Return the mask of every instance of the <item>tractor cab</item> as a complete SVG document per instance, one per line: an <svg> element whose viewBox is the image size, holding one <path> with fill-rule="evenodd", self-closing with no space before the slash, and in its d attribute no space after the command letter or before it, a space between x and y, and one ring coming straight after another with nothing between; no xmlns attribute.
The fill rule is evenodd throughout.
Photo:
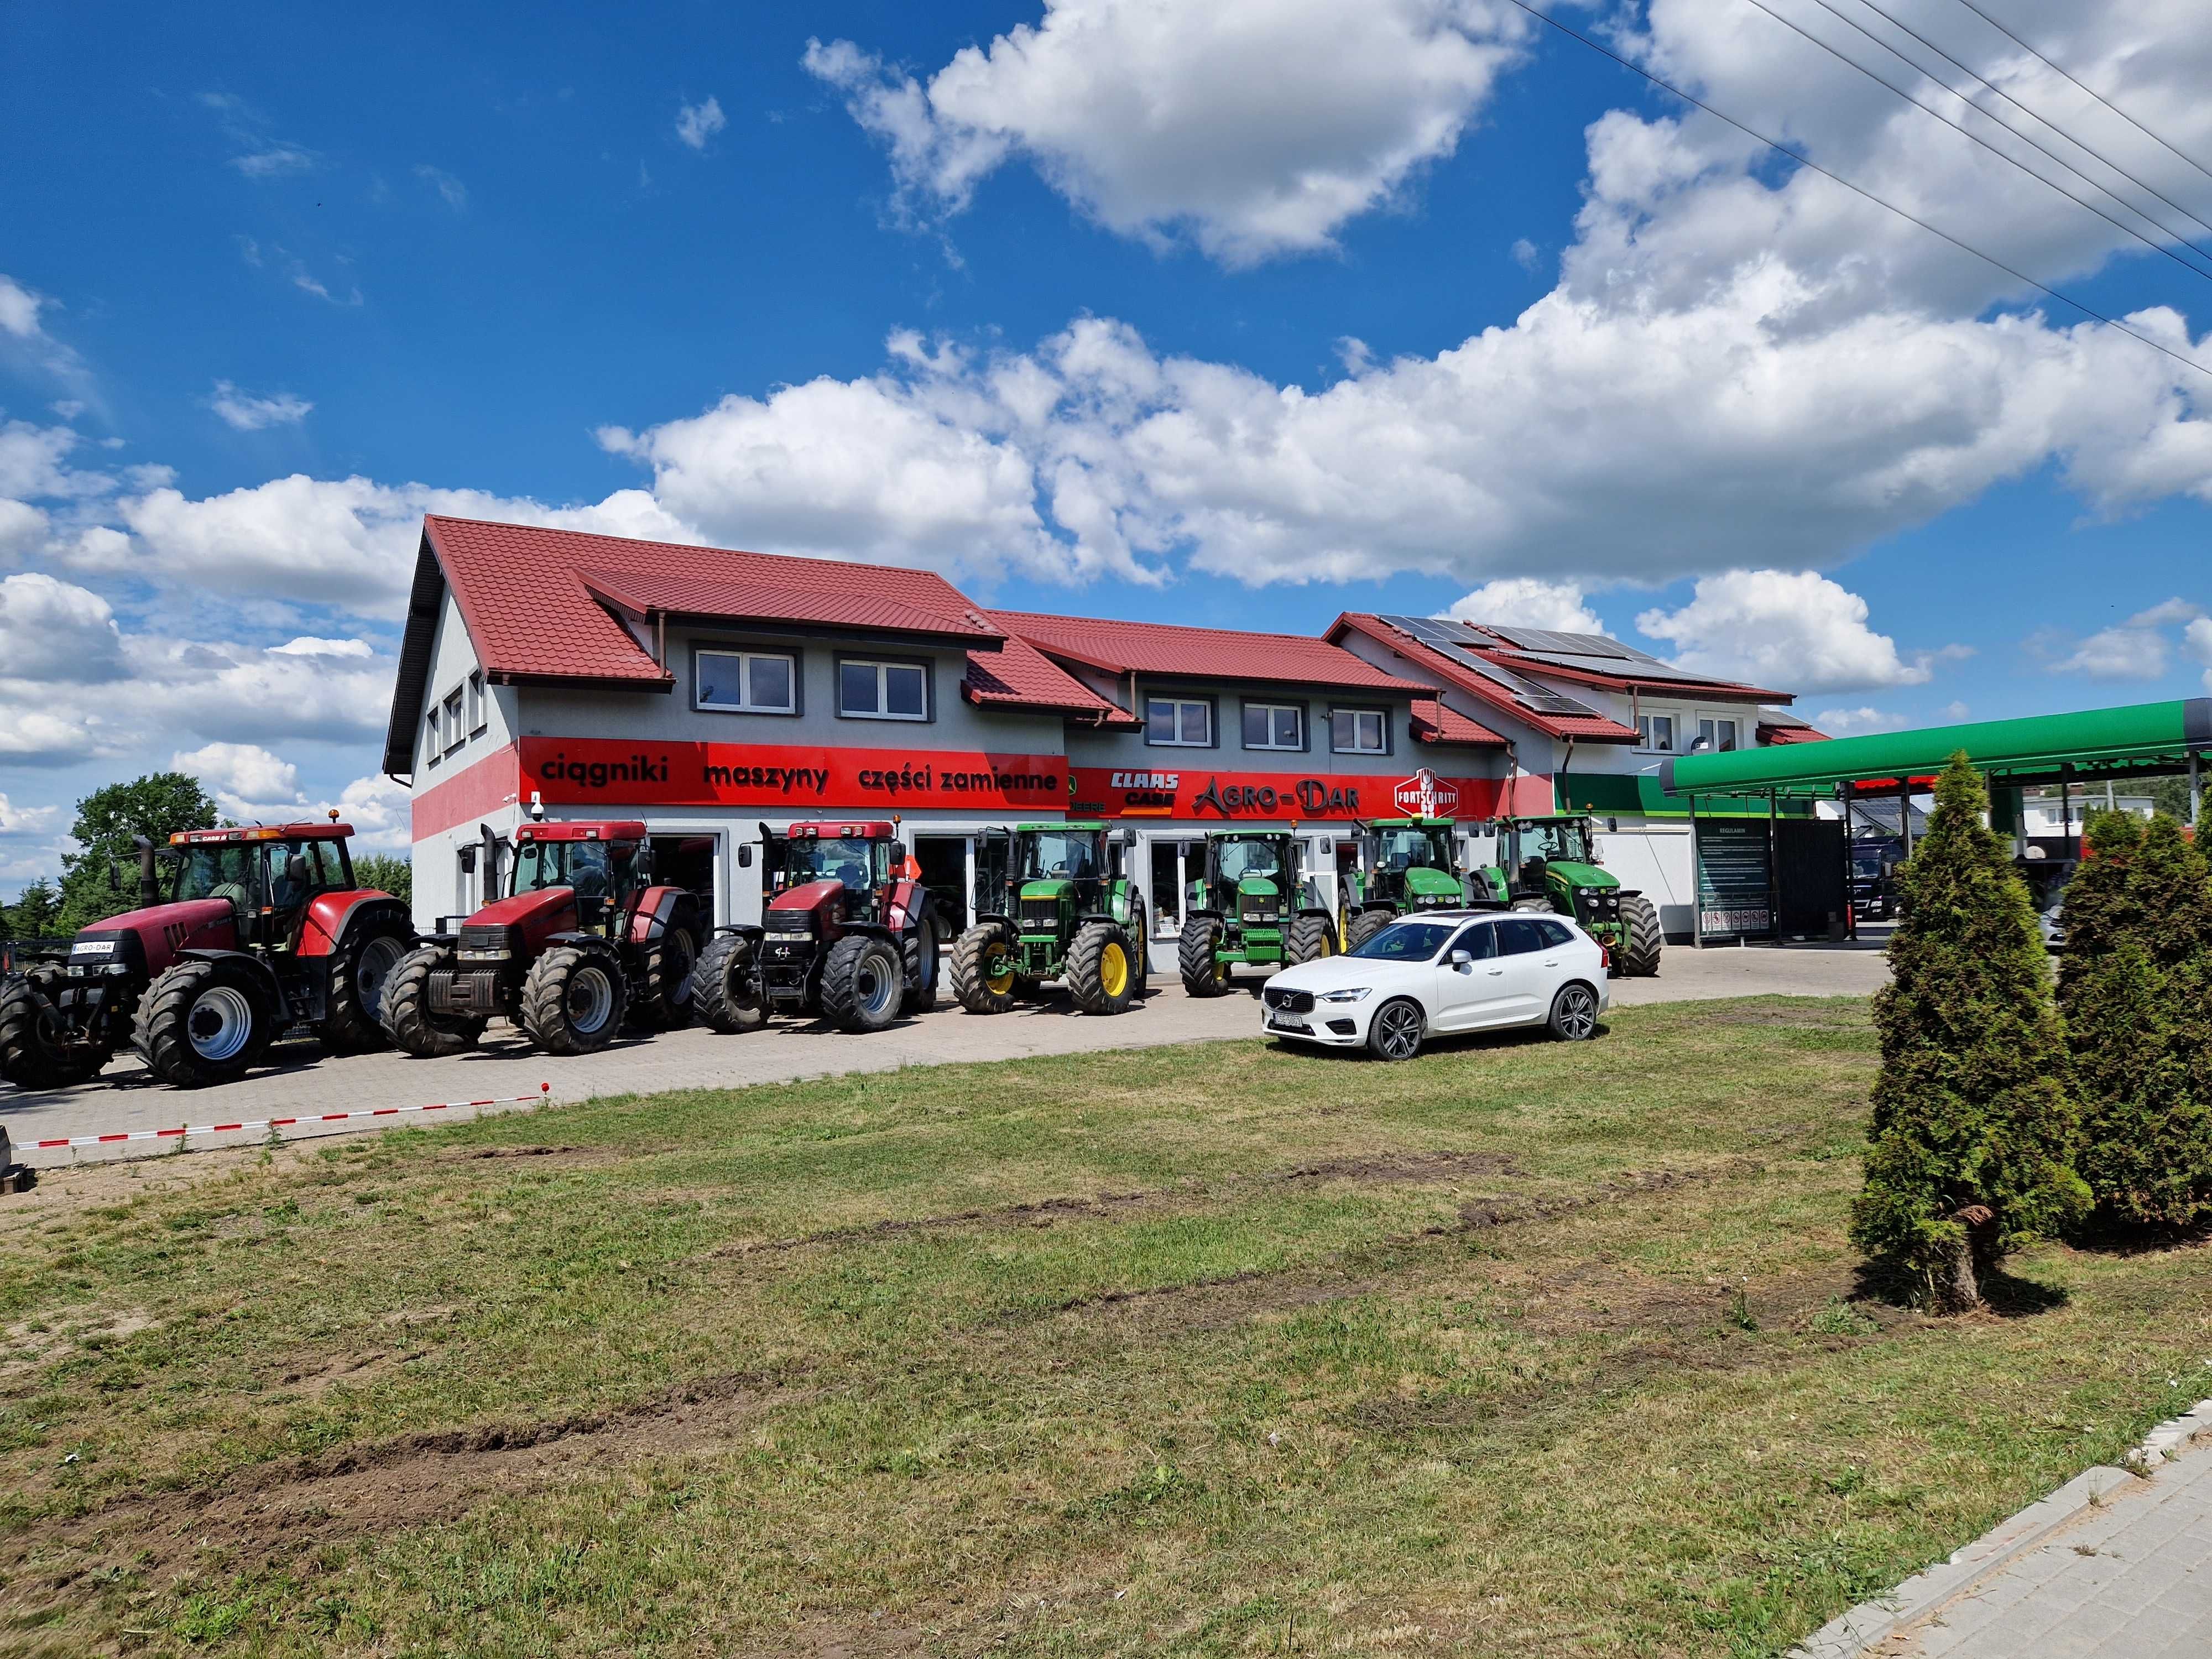
<svg viewBox="0 0 2212 1659"><path fill-rule="evenodd" d="M1085 1013L1118 1013L1142 990L1146 969L1147 927L1143 902L1128 871L1134 834L1097 821L1021 824L1002 839L989 836L978 858L1006 875L978 895L978 920L961 938L951 963L955 994L970 1013L999 1013L1046 980L1064 979Z"/></svg>
<svg viewBox="0 0 2212 1659"><path fill-rule="evenodd" d="M1453 820L1437 818L1406 818L1372 821L1360 838L1364 897L1369 903L1385 903L1400 913L1423 908L1456 908L1465 902L1455 852Z"/></svg>
<svg viewBox="0 0 2212 1659"><path fill-rule="evenodd" d="M1291 833L1247 830L1209 831L1205 842L1202 874L1191 884L1190 906L1272 926L1279 921L1285 908L1295 903L1300 882L1299 843Z"/></svg>
<svg viewBox="0 0 2212 1659"><path fill-rule="evenodd" d="M644 823L634 820L596 823L566 822L523 824L516 830L509 898L564 890L574 896L578 928L603 933L629 910L650 884L650 845Z"/></svg>
<svg viewBox="0 0 2212 1659"><path fill-rule="evenodd" d="M174 865L167 906L191 906L198 915L204 901L219 901L230 906L231 942L241 949L280 951L294 948L310 900L322 892L350 890L354 880L346 842L351 826L306 824L273 828L260 826L182 832L173 836L165 858Z"/></svg>
<svg viewBox="0 0 2212 1659"><path fill-rule="evenodd" d="M1302 873L1301 842L1292 831L1239 828L1207 832L1200 876L1190 883L1182 933L1178 942L1178 966L1188 994L1195 996L1219 995L1230 990L1234 968L1243 963L1276 969L1337 953L1338 939L1334 911Z"/></svg>
<svg viewBox="0 0 2212 1659"><path fill-rule="evenodd" d="M1656 908L1640 891L1626 889L1616 875L1602 867L1591 819L1584 815L1557 814L1501 818L1492 824L1498 862L1472 873L1475 887L1491 900L1519 909L1547 911L1572 917L1607 949L1611 965L1624 975L1656 975L1663 943Z"/></svg>

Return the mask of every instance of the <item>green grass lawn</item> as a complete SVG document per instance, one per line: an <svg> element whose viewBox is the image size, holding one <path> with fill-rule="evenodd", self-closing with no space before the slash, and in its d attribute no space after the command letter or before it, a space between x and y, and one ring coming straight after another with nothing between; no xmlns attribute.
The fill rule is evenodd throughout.
<svg viewBox="0 0 2212 1659"><path fill-rule="evenodd" d="M2017 1262L2001 1312L1938 1323L1863 1295L1844 1237L1875 1058L1864 1002L1771 1000L1620 1010L1598 1042L1485 1042L1390 1066L1240 1042L592 1103L254 1157L185 1157L59 1178L0 1212L0 1652L487 1654L1773 1654L2212 1391L2212 1278L2201 1249L2106 1256L2049 1248Z"/></svg>

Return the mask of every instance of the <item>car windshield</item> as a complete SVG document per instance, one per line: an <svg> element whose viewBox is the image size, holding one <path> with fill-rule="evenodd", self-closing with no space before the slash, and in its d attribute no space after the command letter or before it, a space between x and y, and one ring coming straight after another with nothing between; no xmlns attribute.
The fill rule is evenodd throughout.
<svg viewBox="0 0 2212 1659"><path fill-rule="evenodd" d="M837 879L851 890L862 891L870 887L872 842L862 837L821 837L791 841L787 859L787 885L827 878Z"/></svg>
<svg viewBox="0 0 2212 1659"><path fill-rule="evenodd" d="M257 909L266 902L263 845L258 844L195 844L182 850L174 896L177 900L210 898L228 899L239 908Z"/></svg>
<svg viewBox="0 0 2212 1659"><path fill-rule="evenodd" d="M1382 830L1378 836L1377 862L1379 868L1394 872L1418 867L1449 871L1449 861L1442 831L1411 827Z"/></svg>
<svg viewBox="0 0 2212 1659"><path fill-rule="evenodd" d="M1345 953L1347 957L1374 960L1425 962L1436 957L1459 924L1425 921L1408 921L1392 924Z"/></svg>
<svg viewBox="0 0 2212 1659"><path fill-rule="evenodd" d="M1587 864L1595 863L1585 824L1580 820L1559 822L1540 822L1523 825L1520 830L1521 856L1523 861L1532 859Z"/></svg>
<svg viewBox="0 0 2212 1659"><path fill-rule="evenodd" d="M580 895L605 896L617 892L628 874L633 848L629 843L594 841L542 841L532 839L522 842L514 865L514 891L518 893L561 886L573 887Z"/></svg>
<svg viewBox="0 0 2212 1659"><path fill-rule="evenodd" d="M1221 844L1218 855L1221 875L1225 880L1238 881L1247 878L1274 879L1282 872L1278 845L1270 840L1230 841Z"/></svg>
<svg viewBox="0 0 2212 1659"><path fill-rule="evenodd" d="M1087 832L1035 832L1023 836L1019 874L1023 879L1041 878L1087 879L1097 877L1097 872L1093 834Z"/></svg>

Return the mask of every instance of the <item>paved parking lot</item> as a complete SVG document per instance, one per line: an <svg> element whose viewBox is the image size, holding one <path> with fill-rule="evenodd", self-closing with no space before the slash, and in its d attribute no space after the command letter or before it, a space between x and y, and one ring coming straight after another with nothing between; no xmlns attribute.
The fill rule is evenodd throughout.
<svg viewBox="0 0 2212 1659"><path fill-rule="evenodd" d="M548 1082L552 1101L698 1087L726 1087L863 1071L1236 1038L1257 1035L1258 974L1239 980L1237 993L1218 999L1190 999L1172 975L1154 975L1149 996L1118 1018L1084 1018L1061 996L998 1017L973 1017L952 1006L873 1034L850 1035L811 1023L783 1021L732 1037L697 1028L625 1041L592 1055L559 1059L536 1054L504 1025L495 1025L486 1048L465 1057L423 1060L389 1052L326 1059L314 1043L279 1046L270 1066L219 1090L181 1091L155 1083L134 1059L118 1058L96 1081L67 1090L31 1093L0 1086L0 1116L23 1161L46 1166L95 1157L168 1152L174 1140L132 1142L109 1148L29 1152L23 1144L42 1139L534 1094ZM1668 951L1657 979L1613 981L1614 1001L1627 1005L1763 994L1869 994L1886 979L1885 958L1875 949L1798 947ZM346 1125L301 1125L289 1136L424 1121L410 1115ZM239 1144L258 1137L231 1132L194 1144Z"/></svg>

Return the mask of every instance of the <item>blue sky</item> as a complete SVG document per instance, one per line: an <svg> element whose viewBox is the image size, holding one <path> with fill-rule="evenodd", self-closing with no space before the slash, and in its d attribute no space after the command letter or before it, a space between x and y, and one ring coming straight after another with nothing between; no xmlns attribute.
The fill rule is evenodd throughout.
<svg viewBox="0 0 2212 1659"><path fill-rule="evenodd" d="M100 781L185 757L240 808L338 801L392 836L404 805L374 774L400 579L422 508L574 510L581 522L784 550L910 557L1006 605L1314 631L1346 607L1586 614L1661 649L1805 691L1797 708L1864 726L2081 707L2200 691L2212 651L2203 569L2212 460L2197 412L2209 381L2065 313L1914 229L1786 168L1496 0L1241 1L1207 15L1128 0L1056 5L548 8L525 20L464 7L296 8L15 7L0 21L0 407L17 443L18 518L0 504L1 623L46 645L0 666L0 893L56 865L70 800ZM1664 1L1576 20L1747 118L2107 311L2173 310L2156 328L2205 359L2203 284L1796 44L1750 10ZM2196 154L2212 155L2191 7L2021 4L2005 14ZM1953 0L1905 9L2007 88L2211 218L2212 184L1971 27ZM1008 388L1050 384L1046 416Z"/></svg>

